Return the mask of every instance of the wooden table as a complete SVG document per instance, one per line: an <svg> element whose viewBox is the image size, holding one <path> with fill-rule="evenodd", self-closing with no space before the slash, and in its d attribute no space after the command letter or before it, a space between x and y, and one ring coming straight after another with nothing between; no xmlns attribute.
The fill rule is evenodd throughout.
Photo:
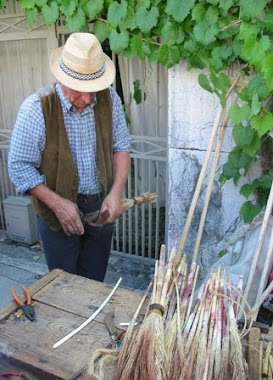
<svg viewBox="0 0 273 380"><path fill-rule="evenodd" d="M24 315L18 316L18 308L13 301L0 311L0 362L12 365L28 374L30 379L35 378L40 380L47 379L84 379L83 368L88 364L93 353L96 349L105 347L110 341L109 334L104 323L104 317L107 312L114 311L115 324L130 321L142 297L140 293L127 290L122 288L122 282L110 301L91 323L67 341L54 350L52 345L58 341L80 325L96 311L109 294L113 287L105 284L67 273L61 270L53 270L47 274L30 287L35 305L36 321L32 322L26 319ZM20 298L25 301L23 294Z"/></svg>

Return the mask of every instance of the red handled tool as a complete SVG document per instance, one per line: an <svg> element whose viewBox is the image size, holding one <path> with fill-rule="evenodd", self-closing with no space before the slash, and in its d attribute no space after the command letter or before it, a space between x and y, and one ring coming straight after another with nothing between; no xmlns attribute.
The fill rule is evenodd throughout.
<svg viewBox="0 0 273 380"><path fill-rule="evenodd" d="M31 304L31 294L29 290L25 287L23 285L21 286L26 296L26 303L25 305L17 295L14 287L11 288L11 291L13 298L18 305L22 310L27 318L31 321L34 321L35 319L35 312L33 307Z"/></svg>

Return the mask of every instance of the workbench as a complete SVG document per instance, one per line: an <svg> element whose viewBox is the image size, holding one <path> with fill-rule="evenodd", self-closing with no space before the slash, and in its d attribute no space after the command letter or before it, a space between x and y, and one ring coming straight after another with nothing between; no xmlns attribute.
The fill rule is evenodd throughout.
<svg viewBox="0 0 273 380"><path fill-rule="evenodd" d="M122 288L122 282L110 300L99 314L85 327L79 332L57 348L53 349L53 345L80 325L94 313L107 297L113 288L112 286L55 269L40 279L29 288L32 294L36 318L34 322L30 321L23 315L18 316L18 307L13 301L0 311L0 362L13 366L28 374L30 379L70 380L75 379L86 379L84 369L89 362L92 355L96 349L103 348L109 344L111 339L104 323L104 317L107 312L113 311L115 324L117 327L122 322L130 322L143 296L141 293L135 292ZM21 300L25 302L25 295L20 295Z"/></svg>

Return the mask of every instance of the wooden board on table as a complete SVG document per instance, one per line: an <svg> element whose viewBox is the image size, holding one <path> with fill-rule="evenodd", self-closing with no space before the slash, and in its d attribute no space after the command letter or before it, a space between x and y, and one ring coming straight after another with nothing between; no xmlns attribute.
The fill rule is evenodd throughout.
<svg viewBox="0 0 273 380"><path fill-rule="evenodd" d="M78 276L72 275L59 270L53 270L30 287L35 303L36 320L32 323L23 316L17 318L17 306L13 302L0 312L0 360L11 364L36 376L38 380L49 379L58 379L62 380L75 379L82 370L89 362L95 350L106 346L109 342L109 335L104 323L104 315L109 311L114 311L115 323L130 321L142 297L139 293L120 288L118 288L112 299L112 303L108 303L92 322L56 349L53 349L53 345L84 322L101 304L109 294L113 287Z"/></svg>
<svg viewBox="0 0 273 380"><path fill-rule="evenodd" d="M37 301L68 312L74 313L85 318L89 318L94 313L107 297L113 288L112 286L82 277L62 272L60 275L43 287L40 291L36 293L34 299ZM109 302L97 316L95 320L104 324L104 317L107 312L112 311L114 312L116 326L121 322L130 322L143 296L143 295L137 292L133 292L122 288L122 281L120 286L116 291Z"/></svg>

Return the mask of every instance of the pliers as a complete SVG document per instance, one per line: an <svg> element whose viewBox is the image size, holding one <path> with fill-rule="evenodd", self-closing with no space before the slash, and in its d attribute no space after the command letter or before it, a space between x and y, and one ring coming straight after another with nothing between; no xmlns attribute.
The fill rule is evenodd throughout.
<svg viewBox="0 0 273 380"><path fill-rule="evenodd" d="M17 295L14 287L11 288L11 291L13 298L18 305L22 310L27 318L31 321L34 321L35 319L35 312L33 307L31 304L31 294L29 290L22 285L23 286L21 286L26 296L26 303L25 305Z"/></svg>

